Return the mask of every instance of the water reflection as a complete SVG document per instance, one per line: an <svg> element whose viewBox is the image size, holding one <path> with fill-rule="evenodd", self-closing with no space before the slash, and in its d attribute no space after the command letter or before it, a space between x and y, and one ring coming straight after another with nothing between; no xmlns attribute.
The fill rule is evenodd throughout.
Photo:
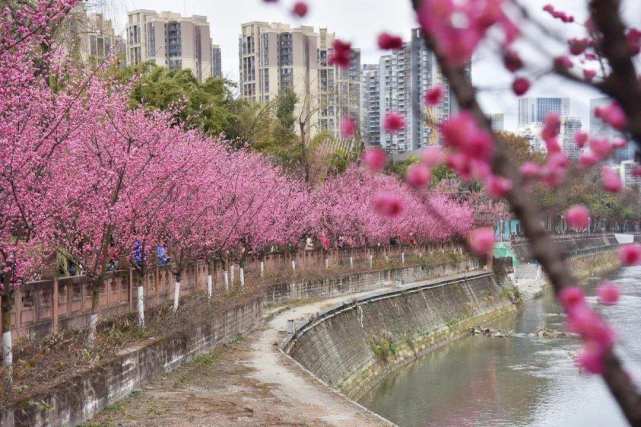
<svg viewBox="0 0 641 427"><path fill-rule="evenodd" d="M599 378L579 376L572 360L580 344L573 338L548 339L532 335L541 328L563 330L563 316L550 294L541 299L530 302L516 315L495 325L515 330L515 335L508 338L471 337L454 343L425 357L384 380L381 385L364 398L361 403L402 426L457 426L582 426L625 426L625 421ZM622 357L635 378L641 378L641 341L638 336L641 323L641 268L627 268L614 280L621 285L623 295L619 306L603 308L603 312L615 326L623 346ZM594 295L592 286L587 292Z"/></svg>

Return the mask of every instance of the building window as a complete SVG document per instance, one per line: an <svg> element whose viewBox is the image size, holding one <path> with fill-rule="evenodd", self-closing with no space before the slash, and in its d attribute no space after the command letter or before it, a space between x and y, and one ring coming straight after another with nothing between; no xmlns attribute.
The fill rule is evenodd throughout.
<svg viewBox="0 0 641 427"><path fill-rule="evenodd" d="M281 33L278 37L279 62L279 66L289 66L293 65L293 56L292 37L292 33Z"/></svg>
<svg viewBox="0 0 641 427"><path fill-rule="evenodd" d="M264 93L268 93L269 91L269 70L270 69L266 68L262 70L262 82L263 86L262 90Z"/></svg>
<svg viewBox="0 0 641 427"><path fill-rule="evenodd" d="M175 22L171 22L165 25L165 44L167 48L167 57L172 58L181 57L182 54L181 49L181 28L180 23Z"/></svg>
<svg viewBox="0 0 641 427"><path fill-rule="evenodd" d="M290 68L281 68L280 70L279 87L280 90L293 89L293 70Z"/></svg>
<svg viewBox="0 0 641 427"><path fill-rule="evenodd" d="M147 31L147 46L148 56L155 57L156 55L155 31L155 28L153 23L148 23L146 33Z"/></svg>
<svg viewBox="0 0 641 427"><path fill-rule="evenodd" d="M267 34L262 34L261 39L261 65L264 66L269 66L269 35Z"/></svg>

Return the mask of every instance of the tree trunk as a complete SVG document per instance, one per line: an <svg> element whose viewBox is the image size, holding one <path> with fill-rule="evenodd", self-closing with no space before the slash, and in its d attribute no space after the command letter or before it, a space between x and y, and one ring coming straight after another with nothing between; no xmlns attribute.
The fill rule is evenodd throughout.
<svg viewBox="0 0 641 427"><path fill-rule="evenodd" d="M178 309L179 305L180 294L180 290L181 282L180 284L181 277L181 273L179 272L175 274L175 283L174 294L173 309L174 313L176 313Z"/></svg>
<svg viewBox="0 0 641 427"><path fill-rule="evenodd" d="M299 121L301 151L304 170L305 176L305 182L308 183L310 182L310 173L308 161L307 157L306 136L305 121Z"/></svg>
<svg viewBox="0 0 641 427"><path fill-rule="evenodd" d="M144 287L143 285L144 281L144 277L141 273L137 273L137 280L138 284L137 289L137 303L138 325L140 328L144 328L145 319L144 310L145 310L144 305Z"/></svg>
<svg viewBox="0 0 641 427"><path fill-rule="evenodd" d="M12 340L12 327L11 320L13 305L13 293L9 293L2 296L2 328L3 334L2 339L3 361L4 376L3 380L7 391L11 390L13 379L13 363Z"/></svg>
<svg viewBox="0 0 641 427"><path fill-rule="evenodd" d="M211 300L213 292L213 281L212 270L216 271L212 265L212 262L209 262L208 265L207 289L208 300Z"/></svg>
<svg viewBox="0 0 641 427"><path fill-rule="evenodd" d="M90 348L94 346L95 344L97 329L100 286L102 283L102 279L95 279L91 288L91 296L92 300L91 311L89 317L88 334L87 339L87 343Z"/></svg>

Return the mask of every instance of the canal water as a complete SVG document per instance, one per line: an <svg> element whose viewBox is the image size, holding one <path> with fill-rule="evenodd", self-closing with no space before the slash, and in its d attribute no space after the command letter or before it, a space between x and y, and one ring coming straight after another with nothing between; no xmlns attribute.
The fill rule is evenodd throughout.
<svg viewBox="0 0 641 427"><path fill-rule="evenodd" d="M627 425L600 378L580 375L574 364L574 356L580 347L578 339L569 337L551 339L536 336L536 332L543 329L564 331L564 317L551 294L529 302L516 315L489 326L511 330L515 333L508 338L468 337L429 354L385 379L379 386L363 398L360 403L403 427L435 426L444 427L484 426L614 427ZM598 308L616 328L619 341L618 351L634 379L641 380L641 267L623 269L613 280L622 288L622 297L618 306ZM593 284L587 289L591 303L596 301Z"/></svg>

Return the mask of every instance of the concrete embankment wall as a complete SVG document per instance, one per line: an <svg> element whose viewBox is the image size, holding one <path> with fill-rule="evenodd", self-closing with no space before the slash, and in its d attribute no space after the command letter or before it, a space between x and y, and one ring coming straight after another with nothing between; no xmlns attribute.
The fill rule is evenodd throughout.
<svg viewBox="0 0 641 427"><path fill-rule="evenodd" d="M86 421L102 409L126 397L134 390L154 377L173 370L181 364L190 361L193 357L218 345L230 342L240 336L247 334L263 323L263 299L256 298L246 303L237 305L209 318L189 319L198 325L156 340L151 339L134 347L122 352L114 359L90 370L62 380L59 384L45 391L37 393L22 401L1 409L0 422L1 427L28 426L74 426Z"/></svg>
<svg viewBox="0 0 641 427"><path fill-rule="evenodd" d="M266 304L281 304L297 300L326 298L353 293L364 292L380 288L385 285L411 283L433 279L449 275L468 272L480 268L478 259L472 258L457 263L437 265L422 265L365 272L361 273L350 273L323 279L304 282L279 284L271 286L265 293L264 300Z"/></svg>
<svg viewBox="0 0 641 427"><path fill-rule="evenodd" d="M598 234L600 235L589 236L582 235L574 236L557 237L554 241L560 251L567 256L573 256L586 254L614 248L618 247L618 242L614 234ZM528 242L524 240L511 243L512 249L517 257L522 262L526 262L532 259Z"/></svg>
<svg viewBox="0 0 641 427"><path fill-rule="evenodd" d="M380 379L400 365L406 363L435 348L468 333L471 327L504 313L515 309L509 298L509 291L498 286L492 274L485 272L469 273L458 278L417 285L352 302L325 312L301 327L286 345L285 350L303 366L329 385L356 399L373 386Z"/></svg>

